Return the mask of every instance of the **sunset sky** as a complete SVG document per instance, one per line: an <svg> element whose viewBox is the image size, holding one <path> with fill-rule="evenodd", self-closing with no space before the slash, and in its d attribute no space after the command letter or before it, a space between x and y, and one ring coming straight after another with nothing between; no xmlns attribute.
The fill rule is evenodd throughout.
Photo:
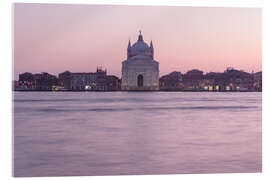
<svg viewBox="0 0 270 180"><path fill-rule="evenodd" d="M160 75L164 75L173 71L185 72L195 68L207 72L213 71L222 72L228 67L239 69L249 72L254 71L261 71L262 67L261 26L261 8L231 8L195 7L141 6L79 5L43 4L14 4L14 79L18 79L19 73L28 72L36 73L47 72L56 75L66 70L73 72L94 72L97 66L101 66L107 69L108 74L116 75L121 78L121 62L126 59L126 51L129 38L132 44L137 41L139 30L141 30L145 41L149 43L152 39L155 53L154 57L160 64Z"/></svg>

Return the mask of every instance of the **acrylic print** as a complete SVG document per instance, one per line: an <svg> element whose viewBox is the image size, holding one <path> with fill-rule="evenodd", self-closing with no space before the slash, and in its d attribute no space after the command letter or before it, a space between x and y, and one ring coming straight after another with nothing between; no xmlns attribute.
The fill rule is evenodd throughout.
<svg viewBox="0 0 270 180"><path fill-rule="evenodd" d="M261 9L255 8L156 6L35 4L16 3L14 7L14 22L13 117L13 159L14 177L54 176L131 175L201 173L253 173L262 171L262 84Z"/></svg>

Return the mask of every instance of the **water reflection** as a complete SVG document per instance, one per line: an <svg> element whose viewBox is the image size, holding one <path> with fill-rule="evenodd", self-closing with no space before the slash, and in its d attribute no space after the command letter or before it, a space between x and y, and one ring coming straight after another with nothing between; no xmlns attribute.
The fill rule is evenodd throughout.
<svg viewBox="0 0 270 180"><path fill-rule="evenodd" d="M111 93L85 92L76 93L68 92L14 92L14 160L15 176L56 176L79 175L146 174L189 173L245 172L261 172L261 93L203 93L161 92L151 93L145 92L141 93L115 92Z"/></svg>

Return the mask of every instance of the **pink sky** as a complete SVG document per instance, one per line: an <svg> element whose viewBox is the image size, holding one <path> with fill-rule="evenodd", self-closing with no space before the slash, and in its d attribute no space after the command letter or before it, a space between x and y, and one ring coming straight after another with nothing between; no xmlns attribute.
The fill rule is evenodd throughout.
<svg viewBox="0 0 270 180"><path fill-rule="evenodd" d="M36 73L47 72L56 75L66 70L73 72L95 72L97 66L101 66L107 69L108 73L121 77L121 62L126 59L126 51L129 38L132 44L136 41L141 28L144 39L148 44L152 39L155 52L154 57L160 64L160 76L175 71L180 71L184 73L189 70L196 68L206 72L214 71L223 72L227 67L231 67L249 72L254 71L261 71L262 65L261 8L224 8L149 6L70 5L52 4L14 4L14 79L18 79L19 73L28 72Z"/></svg>

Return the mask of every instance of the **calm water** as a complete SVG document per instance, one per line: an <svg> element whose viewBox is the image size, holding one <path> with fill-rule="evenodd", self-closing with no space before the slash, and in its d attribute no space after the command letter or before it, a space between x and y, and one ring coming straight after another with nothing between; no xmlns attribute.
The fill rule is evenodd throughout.
<svg viewBox="0 0 270 180"><path fill-rule="evenodd" d="M14 92L14 176L50 176L140 174L194 173L246 172L258 172L262 171L261 138L261 93L231 93L179 92L65 92Z"/></svg>

